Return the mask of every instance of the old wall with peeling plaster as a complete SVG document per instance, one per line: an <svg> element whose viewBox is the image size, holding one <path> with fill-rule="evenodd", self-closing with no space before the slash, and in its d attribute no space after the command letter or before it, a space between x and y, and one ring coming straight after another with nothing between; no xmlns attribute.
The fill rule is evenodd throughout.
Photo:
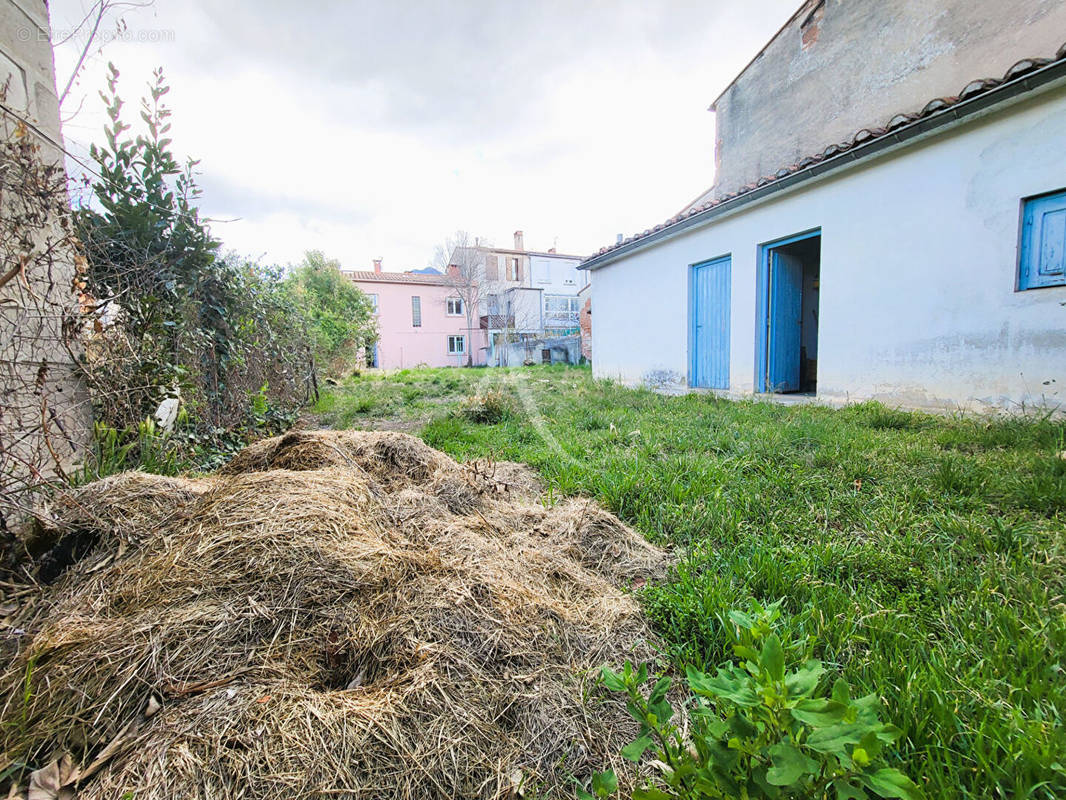
<svg viewBox="0 0 1066 800"><path fill-rule="evenodd" d="M1066 2L1059 0L860 0L809 0L716 102L715 188L697 202L725 194L844 140L862 128L883 125L895 114L918 111L933 98L958 94L971 80L1002 76L1009 67L1023 58L1052 57L1066 41Z"/></svg>
<svg viewBox="0 0 1066 800"><path fill-rule="evenodd" d="M74 253L62 243L66 238L54 219L28 243L14 238L5 227L12 215L18 187L11 187L11 171L3 202L0 231L5 272L10 262L21 260L26 274L22 282L10 281L0 289L0 421L3 479L9 487L34 484L52 478L58 470L68 471L82 460L92 430L89 397L76 361L78 347L65 326L76 310ZM40 147L37 157L46 164L62 163L60 114L47 5L43 0L0 0L0 84L4 89L2 130L6 136L24 135Z"/></svg>

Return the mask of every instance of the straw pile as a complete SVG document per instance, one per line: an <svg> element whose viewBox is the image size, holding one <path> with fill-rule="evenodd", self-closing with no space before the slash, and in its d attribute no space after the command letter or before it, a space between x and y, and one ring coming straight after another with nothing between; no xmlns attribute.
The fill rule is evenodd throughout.
<svg viewBox="0 0 1066 800"><path fill-rule="evenodd" d="M371 798L573 796L569 779L609 765L635 733L618 701L594 690L595 673L601 664L654 657L648 630L624 585L660 574L664 555L590 501L572 499L547 510L537 502L536 478L519 465L459 464L408 435L385 432L294 433L249 447L217 475L195 481L129 473L87 485L57 510L66 533L53 552L52 583L18 623L25 631L0 680L3 751L0 774L10 767L24 791L31 768L37 797L117 798Z"/></svg>

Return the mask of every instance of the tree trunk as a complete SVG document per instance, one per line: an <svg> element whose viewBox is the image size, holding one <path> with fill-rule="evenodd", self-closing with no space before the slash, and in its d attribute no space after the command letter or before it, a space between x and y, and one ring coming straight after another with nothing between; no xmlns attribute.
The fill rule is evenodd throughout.
<svg viewBox="0 0 1066 800"><path fill-rule="evenodd" d="M464 300L464 306L467 310L467 321L468 325L467 332L467 348L466 346L467 362L466 366L469 368L473 366L473 349L473 323L471 316L470 305Z"/></svg>

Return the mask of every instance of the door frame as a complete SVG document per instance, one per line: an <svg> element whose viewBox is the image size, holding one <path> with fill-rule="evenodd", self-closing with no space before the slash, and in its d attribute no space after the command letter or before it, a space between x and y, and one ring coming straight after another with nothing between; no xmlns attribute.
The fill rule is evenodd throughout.
<svg viewBox="0 0 1066 800"><path fill-rule="evenodd" d="M756 279L755 372L754 384L756 393L767 393L767 386L769 321L769 290L770 262L773 250L792 243L821 236L822 232L821 226L803 232L758 244Z"/></svg>
<svg viewBox="0 0 1066 800"><path fill-rule="evenodd" d="M723 263L729 264L730 268L729 273L730 289L729 296L729 307L727 311L727 332L731 334L730 327L732 316L732 254L728 253L719 256L690 264L688 271L688 372L688 384L690 388L709 388L707 387L698 387L695 381L698 373L697 362L697 307L695 287L697 269ZM730 384L729 375L727 370L726 386L721 388L728 389Z"/></svg>

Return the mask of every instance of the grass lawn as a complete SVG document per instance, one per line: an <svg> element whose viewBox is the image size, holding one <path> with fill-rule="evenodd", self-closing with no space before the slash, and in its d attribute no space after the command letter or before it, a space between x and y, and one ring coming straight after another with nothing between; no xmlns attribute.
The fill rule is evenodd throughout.
<svg viewBox="0 0 1066 800"><path fill-rule="evenodd" d="M433 446L461 459L487 457L527 462L541 472L553 495L585 495L597 498L656 543L678 548L682 560L669 582L643 590L643 602L675 661L710 667L726 657L721 619L729 608L784 597L790 629L815 637L820 656L854 685L885 698L886 717L905 730L901 767L934 797L1064 798L1066 786L1066 422L935 417L866 404L839 409L719 400L707 395L668 397L594 380L586 368L536 367L513 370L416 370L354 378L324 394L317 408L326 423L341 427L388 427L412 430ZM463 396L495 386L514 396L515 412L496 424L474 424L454 412Z"/></svg>

